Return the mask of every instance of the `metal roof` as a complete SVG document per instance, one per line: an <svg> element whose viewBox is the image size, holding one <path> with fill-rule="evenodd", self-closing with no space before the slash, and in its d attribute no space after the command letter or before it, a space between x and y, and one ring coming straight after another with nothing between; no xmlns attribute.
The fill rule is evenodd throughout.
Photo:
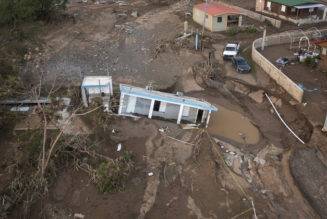
<svg viewBox="0 0 327 219"><path fill-rule="evenodd" d="M178 96L174 94L157 91L152 90L148 90L144 88L135 87L130 85L122 84L120 84L120 92L136 96L142 97L148 99L152 99L159 100L172 103L181 104L195 108L208 110L217 111L218 109L209 103L205 101L196 98L184 96Z"/></svg>
<svg viewBox="0 0 327 219"><path fill-rule="evenodd" d="M295 6L307 4L320 3L322 3L317 1L311 0L269 0L269 1L284 5L292 7Z"/></svg>
<svg viewBox="0 0 327 219"><path fill-rule="evenodd" d="M208 3L207 10L206 14L208 14L212 16L215 16L223 14L230 13L242 14L244 12L238 9L226 6L222 4L216 3ZM202 11L205 11L206 3L202 3L194 5L194 8L196 8Z"/></svg>

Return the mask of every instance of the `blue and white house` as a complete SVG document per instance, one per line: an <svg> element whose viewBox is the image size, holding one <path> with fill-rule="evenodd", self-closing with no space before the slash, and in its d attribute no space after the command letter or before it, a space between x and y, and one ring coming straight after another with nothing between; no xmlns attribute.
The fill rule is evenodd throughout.
<svg viewBox="0 0 327 219"><path fill-rule="evenodd" d="M195 98L183 96L183 93L179 92L175 95L175 94L166 93L152 90L152 87L142 88L136 87L129 85L124 84L120 84L120 90L121 94L120 98L119 115L144 115L151 119L153 117L161 117L161 118L177 120L177 124L179 124L183 121L193 123L206 123L207 127L210 119L211 111L217 111L218 109L209 103L205 101Z"/></svg>
<svg viewBox="0 0 327 219"><path fill-rule="evenodd" d="M103 101L103 103L105 107L105 111L109 111L110 96L114 95L113 94L112 76L85 76L83 80L81 87L82 98L84 106L88 107L89 103L91 103L93 99L97 97L101 97Z"/></svg>

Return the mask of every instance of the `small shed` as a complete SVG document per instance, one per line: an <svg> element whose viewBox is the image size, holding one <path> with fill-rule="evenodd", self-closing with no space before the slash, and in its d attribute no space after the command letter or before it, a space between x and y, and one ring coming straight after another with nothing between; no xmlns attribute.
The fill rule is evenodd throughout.
<svg viewBox="0 0 327 219"><path fill-rule="evenodd" d="M151 119L153 117L161 117L161 118L177 120L178 125L182 120L187 122L194 123L206 123L208 125L210 117L211 111L217 111L218 109L207 102L199 99L185 96L180 92L176 94L166 93L152 90L151 87L143 88L136 87L129 85L124 84L120 84L120 90L121 94L120 98L119 115L127 115L131 114L140 115L144 115Z"/></svg>
<svg viewBox="0 0 327 219"><path fill-rule="evenodd" d="M197 23L201 25L203 25L204 19L204 15L205 17L205 28L213 32L225 31L229 28L236 27L238 27L242 25L242 11L238 9L226 6L222 4L209 2L206 7L206 3L202 3L194 5L193 10L193 20Z"/></svg>
<svg viewBox="0 0 327 219"><path fill-rule="evenodd" d="M113 94L112 77L110 76L85 76L83 80L81 87L81 91L82 95L83 103L85 107L88 107L88 104L92 102L93 99L97 97L101 97L105 106L107 111L109 108L110 96L114 95Z"/></svg>

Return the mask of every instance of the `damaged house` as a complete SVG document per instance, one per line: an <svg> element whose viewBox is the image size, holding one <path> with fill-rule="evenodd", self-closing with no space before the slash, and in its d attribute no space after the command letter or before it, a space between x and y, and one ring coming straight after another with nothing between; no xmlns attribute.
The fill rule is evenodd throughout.
<svg viewBox="0 0 327 219"><path fill-rule="evenodd" d="M207 102L196 98L189 97L183 96L183 94L179 92L175 95L175 94L166 93L152 90L152 87L142 88L136 87L129 85L124 84L120 84L120 90L121 94L120 98L119 115L129 115L133 114L140 115L144 115L151 119L153 117L160 117L166 119L170 119L177 120L178 125L182 120L191 123L206 123L206 127L208 125L210 118L211 111L217 111L218 109Z"/></svg>
<svg viewBox="0 0 327 219"><path fill-rule="evenodd" d="M82 98L84 106L84 107L88 107L89 104L96 98L102 98L103 103L106 111L109 111L109 106L110 98L113 94L112 76L85 76L83 80L81 87Z"/></svg>

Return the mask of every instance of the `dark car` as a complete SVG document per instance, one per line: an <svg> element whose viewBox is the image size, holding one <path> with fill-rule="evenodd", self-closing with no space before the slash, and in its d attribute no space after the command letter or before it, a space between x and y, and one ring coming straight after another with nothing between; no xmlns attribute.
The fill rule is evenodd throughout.
<svg viewBox="0 0 327 219"><path fill-rule="evenodd" d="M232 58L232 65L236 68L237 72L242 73L249 73L251 69L251 68L244 58L240 56L237 56Z"/></svg>

